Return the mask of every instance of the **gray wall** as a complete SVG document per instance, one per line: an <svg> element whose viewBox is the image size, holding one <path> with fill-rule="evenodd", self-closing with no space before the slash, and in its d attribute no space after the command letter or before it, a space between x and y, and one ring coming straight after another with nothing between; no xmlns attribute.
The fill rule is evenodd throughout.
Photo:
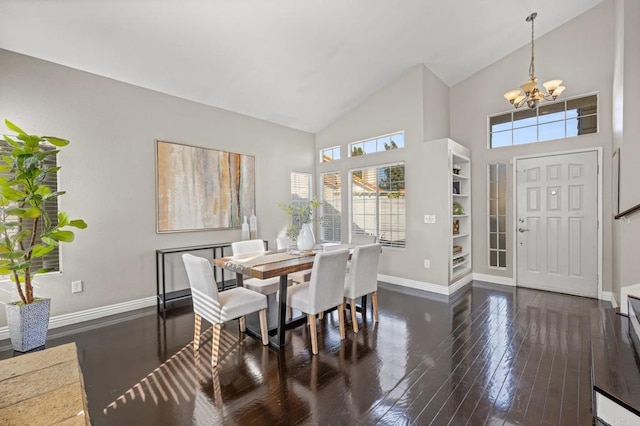
<svg viewBox="0 0 640 426"><path fill-rule="evenodd" d="M440 241L433 238L433 227L423 224L423 215L434 211L436 203L428 195L433 188L436 192L447 188L448 177L447 173L434 173L426 166L424 141L448 136L449 88L422 64L410 69L396 81L390 84L325 129L316 134L316 157L320 149L338 145L342 146L341 161L318 164L318 173L341 171L343 180L342 203L342 234L344 242L348 241L349 218L348 205L348 173L351 169L400 161L405 161L407 242L405 249L383 249L379 270L380 274L418 282L413 284L427 283L447 285L446 265L440 267L437 257L442 247L448 247L448 240ZM376 154L348 158L346 147L349 143L402 130L405 132L405 148ZM433 257L432 269L423 269L423 259ZM442 224L449 223L444 214L438 218L443 220ZM441 157L442 164L447 164L446 154Z"/></svg>
<svg viewBox="0 0 640 426"><path fill-rule="evenodd" d="M506 270L488 268L487 215L487 192L486 177L488 164L501 162L508 164L507 199L507 230L512 231L513 175L511 160L517 156L547 153L596 147L602 147L604 160L603 169L603 242L603 291L611 291L612 263L611 212L611 168L612 126L611 119L613 63L613 2L608 0L557 29L538 38L535 43L536 72L539 82L557 78L565 80L566 89L562 96L565 98L593 92L599 92L599 133L561 140L491 150L487 149L487 115L508 111L510 106L501 95L509 89L516 88L526 80L531 51L529 45L525 46L451 88L451 138L470 148L472 153L473 211L473 271L479 273L512 278L514 273L511 249L508 256ZM512 248L513 235L511 231L507 235L507 247Z"/></svg>
<svg viewBox="0 0 640 426"><path fill-rule="evenodd" d="M240 230L233 230L162 234L156 234L155 139L178 142L256 156L256 213L259 224L259 236L272 241L286 222L286 214L276 205L290 200L289 174L292 169L307 172L314 172L313 135L227 111L202 105L0 49L0 118L8 118L30 133L55 135L72 140L60 155L60 187L68 192L60 199L61 209L88 221L88 229L78 232L75 243L62 247L63 273L38 277L37 296L52 297L52 316L155 296L155 249L239 240ZM0 294L0 301L7 303L16 294L11 284L2 284ZM84 292L76 294L70 292L72 280L84 280ZM0 325L6 324L3 308L0 312Z"/></svg>
<svg viewBox="0 0 640 426"><path fill-rule="evenodd" d="M640 81L637 76L640 66L640 2L633 0L614 0L616 21L615 31L615 65L613 103L613 133L614 147L621 149L620 190L620 211L624 211L640 203L640 192L637 187L640 180L640 110ZM620 288L640 283L640 262L638 262L638 241L640 241L640 213L636 213L627 219L615 220L613 226L613 288L617 301L620 302Z"/></svg>

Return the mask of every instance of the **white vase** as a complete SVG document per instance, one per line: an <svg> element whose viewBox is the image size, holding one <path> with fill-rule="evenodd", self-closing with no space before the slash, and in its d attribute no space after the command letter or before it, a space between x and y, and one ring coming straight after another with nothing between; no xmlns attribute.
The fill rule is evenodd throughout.
<svg viewBox="0 0 640 426"><path fill-rule="evenodd" d="M301 227L299 234L297 238L297 245L299 250L303 251L307 251L312 250L315 244L315 240L314 236L313 231L309 223L304 223Z"/></svg>

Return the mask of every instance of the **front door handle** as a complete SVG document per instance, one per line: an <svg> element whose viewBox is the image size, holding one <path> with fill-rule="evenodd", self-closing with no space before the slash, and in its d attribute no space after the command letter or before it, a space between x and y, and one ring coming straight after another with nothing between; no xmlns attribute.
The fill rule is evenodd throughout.
<svg viewBox="0 0 640 426"><path fill-rule="evenodd" d="M529 229L520 228L519 227L518 232L523 233L529 231Z"/></svg>

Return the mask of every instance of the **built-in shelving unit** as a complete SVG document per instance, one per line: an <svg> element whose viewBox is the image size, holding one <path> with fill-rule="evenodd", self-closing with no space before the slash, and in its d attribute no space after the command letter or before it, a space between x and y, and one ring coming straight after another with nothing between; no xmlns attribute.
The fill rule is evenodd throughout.
<svg viewBox="0 0 640 426"><path fill-rule="evenodd" d="M450 171L449 187L451 211L450 282L456 281L471 272L471 164L469 156L466 148L450 143L449 149Z"/></svg>

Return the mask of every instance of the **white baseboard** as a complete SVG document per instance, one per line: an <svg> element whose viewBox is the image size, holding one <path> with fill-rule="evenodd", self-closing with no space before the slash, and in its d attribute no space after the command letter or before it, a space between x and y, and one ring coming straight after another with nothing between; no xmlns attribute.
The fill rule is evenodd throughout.
<svg viewBox="0 0 640 426"><path fill-rule="evenodd" d="M511 277L496 276L492 275L477 273L473 273L473 279L475 280L487 282L497 284L509 286L516 286L515 280Z"/></svg>
<svg viewBox="0 0 640 426"><path fill-rule="evenodd" d="M472 280L471 273L449 286L445 286L437 284L393 276L378 274L378 280L384 282L401 286L448 296L454 293Z"/></svg>
<svg viewBox="0 0 640 426"><path fill-rule="evenodd" d="M617 308L617 304L612 292L604 291L601 292L600 300L607 301L611 302L613 308Z"/></svg>
<svg viewBox="0 0 640 426"><path fill-rule="evenodd" d="M138 309L144 308L156 305L157 297L153 296L145 298L106 306L51 317L49 323L49 329L51 329L79 323L86 321L97 319ZM10 338L8 326L0 327L0 340L2 340Z"/></svg>

